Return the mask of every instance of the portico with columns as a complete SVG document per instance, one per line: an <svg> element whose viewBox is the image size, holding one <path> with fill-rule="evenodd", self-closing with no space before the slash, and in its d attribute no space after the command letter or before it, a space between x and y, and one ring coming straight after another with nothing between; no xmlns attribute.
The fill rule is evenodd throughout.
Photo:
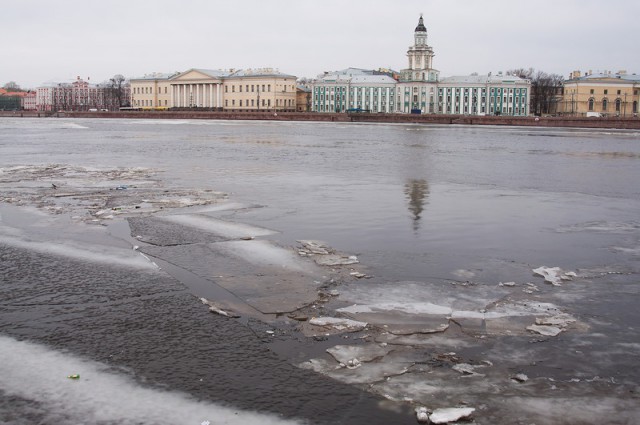
<svg viewBox="0 0 640 425"><path fill-rule="evenodd" d="M221 109L223 106L223 95L222 91L223 79L229 73L219 70L192 69L176 75L170 79L171 101L172 107L179 108L210 108Z"/></svg>

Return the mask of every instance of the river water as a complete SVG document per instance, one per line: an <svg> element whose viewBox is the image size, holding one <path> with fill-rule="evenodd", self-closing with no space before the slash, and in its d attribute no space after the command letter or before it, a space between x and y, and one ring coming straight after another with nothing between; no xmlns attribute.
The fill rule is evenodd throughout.
<svg viewBox="0 0 640 425"><path fill-rule="evenodd" d="M1 419L7 423L415 423L413 408L471 407L472 420L479 424L633 423L640 414L638 399L640 228L640 133L631 131L494 127L166 120L6 119L0 120L0 287ZM350 318L367 327L342 330L310 323L312 317ZM211 314L198 298L204 297L238 313L238 319ZM308 248L322 246L344 261L327 266ZM554 286L532 270L557 267L564 279ZM322 241L305 247L301 240Z"/></svg>

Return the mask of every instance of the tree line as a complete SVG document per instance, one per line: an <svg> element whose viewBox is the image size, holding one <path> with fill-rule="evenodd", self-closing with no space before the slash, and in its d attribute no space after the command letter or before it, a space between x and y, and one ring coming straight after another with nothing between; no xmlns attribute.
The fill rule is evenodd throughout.
<svg viewBox="0 0 640 425"><path fill-rule="evenodd" d="M507 71L506 74L530 80L531 81L530 102L530 113L536 115L549 114L553 114L557 112L557 106L562 97L564 77L558 74L550 74L543 71L537 71L533 68L518 68Z"/></svg>

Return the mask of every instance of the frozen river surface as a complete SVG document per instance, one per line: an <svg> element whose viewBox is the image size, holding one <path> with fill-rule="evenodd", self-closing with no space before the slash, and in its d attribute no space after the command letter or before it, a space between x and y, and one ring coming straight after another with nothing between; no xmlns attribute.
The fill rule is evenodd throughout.
<svg viewBox="0 0 640 425"><path fill-rule="evenodd" d="M9 423L363 423L416 423L414 409L424 407L433 420L470 414L464 420L482 424L634 423L639 416L640 317L640 132L447 126L148 120L1 119L0 124L0 380L0 420Z"/></svg>

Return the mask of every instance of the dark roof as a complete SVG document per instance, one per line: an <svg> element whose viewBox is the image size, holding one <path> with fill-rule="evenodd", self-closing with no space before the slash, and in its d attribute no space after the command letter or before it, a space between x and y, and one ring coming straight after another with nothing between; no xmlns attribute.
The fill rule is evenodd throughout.
<svg viewBox="0 0 640 425"><path fill-rule="evenodd" d="M427 32L427 30L424 24L422 15L420 17L419 22L416 28L415 27L415 32Z"/></svg>

